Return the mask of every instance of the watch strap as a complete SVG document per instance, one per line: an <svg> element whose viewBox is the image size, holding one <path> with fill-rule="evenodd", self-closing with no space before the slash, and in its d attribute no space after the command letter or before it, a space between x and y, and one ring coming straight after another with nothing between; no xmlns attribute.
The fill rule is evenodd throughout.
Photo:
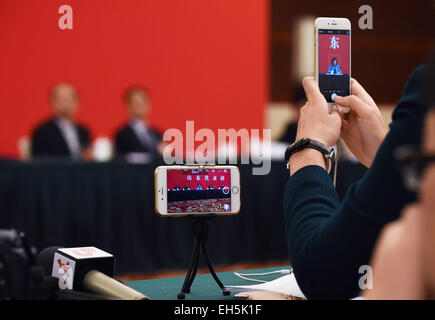
<svg viewBox="0 0 435 320"><path fill-rule="evenodd" d="M287 164L287 169L289 165L288 163L290 156L298 152L307 148L311 148L316 150L322 153L326 160L327 158L327 171L329 172L332 166L332 163L335 159L335 151L333 147L326 146L326 145L318 141L307 138L301 138L293 143L286 149L285 154L285 160Z"/></svg>

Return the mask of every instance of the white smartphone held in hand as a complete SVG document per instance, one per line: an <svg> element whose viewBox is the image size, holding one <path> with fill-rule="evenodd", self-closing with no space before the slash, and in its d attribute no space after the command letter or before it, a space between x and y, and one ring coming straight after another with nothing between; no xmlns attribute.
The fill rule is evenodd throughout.
<svg viewBox="0 0 435 320"><path fill-rule="evenodd" d="M349 20L345 18L330 18L320 17L315 20L315 30L314 34L315 42L315 77L320 89L326 100L331 111L335 109L339 108L334 102L335 95L346 96L351 94L351 88L350 84L351 74L351 24ZM350 112L349 108L340 108L345 112Z"/></svg>
<svg viewBox="0 0 435 320"><path fill-rule="evenodd" d="M155 173L155 210L158 215L175 217L199 215L233 215L239 213L240 209L240 176L239 169L235 166L188 165L190 166L161 166L156 168Z"/></svg>

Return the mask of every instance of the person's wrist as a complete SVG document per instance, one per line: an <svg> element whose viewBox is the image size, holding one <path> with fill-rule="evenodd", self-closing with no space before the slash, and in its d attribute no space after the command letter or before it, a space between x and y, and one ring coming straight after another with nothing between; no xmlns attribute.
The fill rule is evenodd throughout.
<svg viewBox="0 0 435 320"><path fill-rule="evenodd" d="M311 148L305 148L291 155L289 159L289 164L290 176L300 169L306 166L312 165L316 165L321 167L326 170L326 162L323 154L319 151L315 149Z"/></svg>

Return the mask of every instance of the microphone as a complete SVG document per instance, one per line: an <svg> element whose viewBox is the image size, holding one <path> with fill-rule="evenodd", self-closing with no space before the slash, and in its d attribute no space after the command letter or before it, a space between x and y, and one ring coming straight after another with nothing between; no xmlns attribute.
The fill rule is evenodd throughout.
<svg viewBox="0 0 435 320"><path fill-rule="evenodd" d="M85 292L76 291L68 289L60 289L58 283L59 279L51 276L44 275L44 282L47 295L43 298L47 299L60 300L119 300L114 298L109 297Z"/></svg>
<svg viewBox="0 0 435 320"><path fill-rule="evenodd" d="M60 247L50 247L41 251L37 257L38 264L42 266L46 274L53 277L58 278L58 285L60 289L80 291L86 291L117 299L128 300L148 300L149 298L141 293L112 278L114 274L114 256L108 253L95 247L64 248Z"/></svg>

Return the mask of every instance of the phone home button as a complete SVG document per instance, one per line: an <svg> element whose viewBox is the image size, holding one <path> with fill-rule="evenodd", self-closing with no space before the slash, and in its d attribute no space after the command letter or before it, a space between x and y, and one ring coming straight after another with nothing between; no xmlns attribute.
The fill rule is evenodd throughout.
<svg viewBox="0 0 435 320"><path fill-rule="evenodd" d="M236 194L239 192L239 188L237 186L233 186L232 191L235 195Z"/></svg>

